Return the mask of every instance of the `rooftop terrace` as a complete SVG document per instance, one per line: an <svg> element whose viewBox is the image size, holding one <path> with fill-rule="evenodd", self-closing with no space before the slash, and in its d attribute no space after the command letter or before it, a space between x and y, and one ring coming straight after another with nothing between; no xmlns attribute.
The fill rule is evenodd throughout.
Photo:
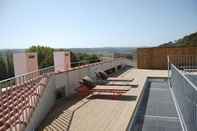
<svg viewBox="0 0 197 131"><path fill-rule="evenodd" d="M180 65L180 63L174 63L168 58L168 70L159 70L137 69L132 67L127 59L113 59L81 66L64 70L55 71L54 66L46 69L33 72L3 81L1 81L1 88L0 95L1 99L0 114L0 131L5 131L9 130L16 131L32 131L36 130L41 131L59 131L63 130L76 131L151 131L161 131L165 130L172 131L176 130L189 131L194 131L197 127L196 120L197 108L197 94L195 66ZM109 81L113 79L115 80L103 85L98 83L92 88L87 90L89 95L84 95L80 94L79 87L83 87L79 81L84 77L89 76L97 79L96 72L103 71L107 72L112 76L107 79ZM127 80L127 84L125 86L123 80ZM165 82L159 82L163 80ZM117 81L118 79L122 81Z"/></svg>
<svg viewBox="0 0 197 131"><path fill-rule="evenodd" d="M138 88L132 88L125 94L121 96L114 99L109 95L111 94L101 93L92 95L92 94L84 98L79 98L78 96L74 96L74 98L60 100L41 125L41 129L39 130L44 130L48 131L52 130L56 131L61 130L68 129L71 131L80 131L78 130L90 131L94 130L95 131L123 131L127 130L129 123L134 112L144 86L146 81L148 77L167 77L167 71L161 70L150 70L134 69L130 69L118 76L120 78L135 78L134 83L138 83Z"/></svg>

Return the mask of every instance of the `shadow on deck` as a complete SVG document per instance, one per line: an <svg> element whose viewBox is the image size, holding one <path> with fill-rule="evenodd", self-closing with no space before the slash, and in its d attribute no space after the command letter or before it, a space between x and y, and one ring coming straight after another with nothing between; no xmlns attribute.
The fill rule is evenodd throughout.
<svg viewBox="0 0 197 131"><path fill-rule="evenodd" d="M46 117L38 128L37 130L40 131L68 131L70 127L74 114L78 109L84 106L90 101L94 99L116 100L125 101L129 101L136 100L137 96L132 96L126 95L118 96L114 98L112 95L108 94L91 94L90 96L86 96L84 97L77 95L75 95L69 98L65 98L57 100L56 103L53 108ZM116 77L125 72L129 70L132 67L128 67L123 70L118 72L115 74L111 74L111 76L115 76Z"/></svg>
<svg viewBox="0 0 197 131"><path fill-rule="evenodd" d="M58 100L57 100L56 104L45 119L41 124L39 128L38 127L38 131L58 131L69 130L69 127L70 125L75 111L80 108L88 102L88 100L82 100L83 98L84 97L74 96L73 97L65 99L66 98ZM72 108L72 106L73 106L79 102L80 100L80 104L78 104L78 106Z"/></svg>
<svg viewBox="0 0 197 131"><path fill-rule="evenodd" d="M110 100L114 100L127 101L131 101L136 100L137 96L133 96L127 95L116 96L108 94L95 94L97 95L93 95L87 98L88 99L92 100L93 99L99 99Z"/></svg>

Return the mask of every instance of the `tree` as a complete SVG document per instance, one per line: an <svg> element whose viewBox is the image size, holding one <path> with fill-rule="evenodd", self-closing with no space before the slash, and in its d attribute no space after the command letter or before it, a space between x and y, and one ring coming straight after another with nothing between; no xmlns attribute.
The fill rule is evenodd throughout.
<svg viewBox="0 0 197 131"><path fill-rule="evenodd" d="M99 60L98 56L94 54L92 55L90 55L89 58L89 63L92 63L100 61Z"/></svg>
<svg viewBox="0 0 197 131"><path fill-rule="evenodd" d="M5 61L3 57L4 56L0 56L0 70L1 68L0 73L0 80L6 79L7 77L7 70Z"/></svg>
<svg viewBox="0 0 197 131"><path fill-rule="evenodd" d="M6 60L5 58L6 63L7 77L8 78L14 76L14 67L13 60L13 56L12 52L8 50L6 53Z"/></svg>
<svg viewBox="0 0 197 131"><path fill-rule="evenodd" d="M69 51L65 49L54 49L49 47L41 46L31 46L30 48L25 51L30 52L37 52L38 58L39 69L40 68L44 68L49 66L53 66L54 65L53 60L53 51ZM98 56L94 54L80 53L76 54L71 51L71 63L75 63L76 64L72 64L72 67L78 66L80 65L75 62L82 62L86 61L85 62L84 64L91 63L99 61L99 60Z"/></svg>
<svg viewBox="0 0 197 131"><path fill-rule="evenodd" d="M8 50L8 51L3 52L5 53L0 54L0 80L6 79L14 76L14 70L13 63L12 52Z"/></svg>
<svg viewBox="0 0 197 131"><path fill-rule="evenodd" d="M100 61L99 60L98 56L94 54L80 53L76 54L78 55L80 61L86 61L88 63L92 63Z"/></svg>
<svg viewBox="0 0 197 131"><path fill-rule="evenodd" d="M54 49L49 47L41 46L31 46L28 50L27 48L27 52L37 52L38 58L38 62L39 68L44 68L49 66L53 66L54 65L53 60L53 53Z"/></svg>

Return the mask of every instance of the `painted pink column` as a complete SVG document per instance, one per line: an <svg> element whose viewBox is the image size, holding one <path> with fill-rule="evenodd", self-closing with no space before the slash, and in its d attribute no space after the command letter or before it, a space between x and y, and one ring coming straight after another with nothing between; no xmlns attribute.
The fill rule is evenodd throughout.
<svg viewBox="0 0 197 131"><path fill-rule="evenodd" d="M37 54L35 53L15 53L13 56L14 69L15 75L15 76L25 74L30 72L37 71L38 69L38 65Z"/></svg>
<svg viewBox="0 0 197 131"><path fill-rule="evenodd" d="M13 54L14 71L16 77L17 76L25 74L32 72L35 72L31 75L26 76L29 78L27 79L32 79L32 77L37 77L35 76L40 75L35 71L38 71L38 62L37 53L27 53L23 52L25 53L17 53ZM18 79L17 81L18 85L20 82L24 82L20 80L22 79Z"/></svg>
<svg viewBox="0 0 197 131"><path fill-rule="evenodd" d="M71 68L71 56L70 52L65 52L65 70L67 70Z"/></svg>
<svg viewBox="0 0 197 131"><path fill-rule="evenodd" d="M71 68L71 57L70 59L71 55L70 57L70 52L60 51L56 51L53 53L54 59L55 72L59 72L67 70L70 68Z"/></svg>

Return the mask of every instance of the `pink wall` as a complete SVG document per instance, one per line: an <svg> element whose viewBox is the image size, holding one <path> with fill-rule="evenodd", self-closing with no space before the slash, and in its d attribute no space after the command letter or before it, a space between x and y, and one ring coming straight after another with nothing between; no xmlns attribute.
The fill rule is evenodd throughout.
<svg viewBox="0 0 197 131"><path fill-rule="evenodd" d="M54 55L54 60L55 72L59 72L67 70L70 68L71 68L71 63L70 52L59 51L55 51L53 55Z"/></svg>
<svg viewBox="0 0 197 131"><path fill-rule="evenodd" d="M38 70L38 65L37 54L35 53L15 53L13 56L13 60L14 66L15 76L24 74L34 71Z"/></svg>

